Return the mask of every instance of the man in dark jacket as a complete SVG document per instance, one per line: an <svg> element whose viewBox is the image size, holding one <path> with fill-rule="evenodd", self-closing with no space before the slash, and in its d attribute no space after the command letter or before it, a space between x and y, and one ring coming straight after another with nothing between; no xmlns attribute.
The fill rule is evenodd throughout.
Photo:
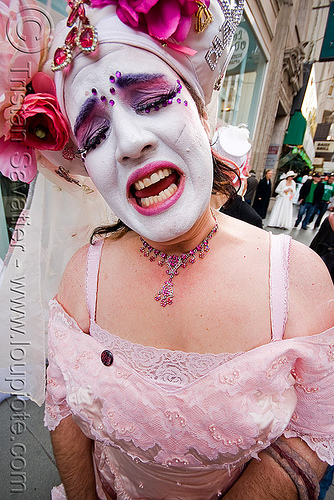
<svg viewBox="0 0 334 500"><path fill-rule="evenodd" d="M265 219L270 199L271 193L271 182L270 180L272 176L273 172L272 170L266 170L265 175L261 181L258 184L256 192L255 199L253 204L253 208L258 212L262 219Z"/></svg>
<svg viewBox="0 0 334 500"><path fill-rule="evenodd" d="M220 212L224 213L230 216L246 222L250 224L258 227L262 229L263 227L262 219L256 211L244 201L240 195L236 195L236 196L232 203L227 208L221 207Z"/></svg>
<svg viewBox="0 0 334 500"><path fill-rule="evenodd" d="M299 200L300 206L297 219L294 226L297 227L302 220L302 229L307 229L307 226L315 210L317 205L322 199L324 192L324 184L320 182L321 180L321 176L319 173L315 173L312 179L307 180L302 186L300 192L299 196Z"/></svg>
<svg viewBox="0 0 334 500"><path fill-rule="evenodd" d="M247 179L247 189L245 194L244 197L245 202L251 205L258 185L258 181L255 175L255 171L250 169L249 176Z"/></svg>
<svg viewBox="0 0 334 500"><path fill-rule="evenodd" d="M326 217L321 226L318 232L310 244L310 248L314 250L317 254L318 253L325 263L331 275L333 283L334 285L334 207L332 207L332 212L330 208L330 215Z"/></svg>

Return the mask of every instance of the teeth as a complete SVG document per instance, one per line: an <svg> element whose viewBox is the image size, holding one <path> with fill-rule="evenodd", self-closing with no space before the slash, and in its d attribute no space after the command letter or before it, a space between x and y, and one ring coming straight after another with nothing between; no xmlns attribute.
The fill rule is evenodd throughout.
<svg viewBox="0 0 334 500"><path fill-rule="evenodd" d="M158 182L162 179L172 174L172 169L168 168L165 169L161 169L151 175L150 178L147 177L135 182L135 188L137 191L149 186Z"/></svg>
<svg viewBox="0 0 334 500"><path fill-rule="evenodd" d="M152 184L156 183L160 181L160 179L159 175L155 172L151 175L150 180Z"/></svg>
<svg viewBox="0 0 334 500"><path fill-rule="evenodd" d="M170 187L160 192L159 195L152 196L144 198L141 198L141 204L143 207L147 207L156 203L161 202L171 197L177 190L177 186L173 183Z"/></svg>

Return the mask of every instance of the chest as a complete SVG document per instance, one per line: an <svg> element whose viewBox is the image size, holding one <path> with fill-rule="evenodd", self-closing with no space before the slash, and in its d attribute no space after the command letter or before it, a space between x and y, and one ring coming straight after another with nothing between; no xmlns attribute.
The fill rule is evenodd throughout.
<svg viewBox="0 0 334 500"><path fill-rule="evenodd" d="M243 350L248 350L270 341L271 335L270 313L269 266L267 256L262 255L254 262L256 256L241 252L240 259L232 259L232 255L219 258L220 265L217 265L217 255L210 254L204 259L199 259L183 268L169 281L167 293L171 292L173 302L163 307L155 297L162 289L170 277L167 266L160 267L156 262L151 262L143 257L127 266L124 262L113 267L114 279L110 280L110 274L101 273L99 284L96 321L101 327L135 343L169 349L203 353L237 352Z"/></svg>

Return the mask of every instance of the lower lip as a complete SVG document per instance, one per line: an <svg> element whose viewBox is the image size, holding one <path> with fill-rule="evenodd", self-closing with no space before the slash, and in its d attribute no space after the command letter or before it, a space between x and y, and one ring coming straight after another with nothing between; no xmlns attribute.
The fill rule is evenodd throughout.
<svg viewBox="0 0 334 500"><path fill-rule="evenodd" d="M160 202L155 203L155 204L148 207L144 207L140 206L134 198L129 198L130 203L140 214L148 216L157 215L164 211L168 209L177 202L183 192L185 183L184 176L178 172L180 176L178 187L177 191L169 198Z"/></svg>

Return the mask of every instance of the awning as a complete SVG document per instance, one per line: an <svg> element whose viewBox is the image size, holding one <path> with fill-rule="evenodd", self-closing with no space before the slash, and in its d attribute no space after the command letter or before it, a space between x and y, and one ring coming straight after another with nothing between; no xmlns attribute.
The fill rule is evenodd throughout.
<svg viewBox="0 0 334 500"><path fill-rule="evenodd" d="M310 169L314 168L312 162L307 154L304 149L304 148L300 147L302 148L295 147L294 149L293 147L292 153L300 154L298 155L303 159Z"/></svg>
<svg viewBox="0 0 334 500"><path fill-rule="evenodd" d="M304 137L306 129L307 124L306 120L300 111L297 111L291 116L288 128L286 132L283 144L286 145L298 146L303 144Z"/></svg>
<svg viewBox="0 0 334 500"><path fill-rule="evenodd" d="M287 164L292 160L298 156L305 162L310 169L313 169L312 161L310 159L307 154L302 147L294 147L290 152L279 160L278 165L278 170L280 170Z"/></svg>

